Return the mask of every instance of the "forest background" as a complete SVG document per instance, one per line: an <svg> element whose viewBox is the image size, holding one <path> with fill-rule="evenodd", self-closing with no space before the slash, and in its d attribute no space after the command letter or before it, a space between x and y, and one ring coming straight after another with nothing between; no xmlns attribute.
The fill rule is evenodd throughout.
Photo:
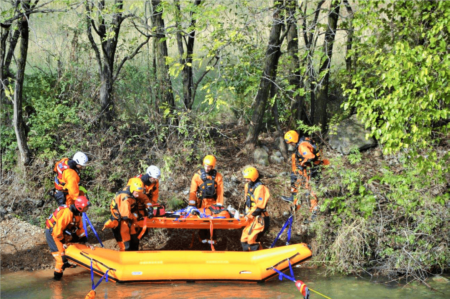
<svg viewBox="0 0 450 299"><path fill-rule="evenodd" d="M391 157L396 163L381 162L368 172L368 166L375 158L355 150L348 156L335 155L321 182L314 187L320 196L321 219L308 229L309 240L314 239L315 261L332 271L377 273L423 280L431 273L441 273L450 268L449 181L449 155L450 61L450 1L353 1L345 0L223 1L185 0L119 1L8 0L0 2L1 44L0 50L1 84L1 186L2 210L12 209L16 217L40 226L55 207L49 198L34 206L33 199L43 199L52 187L52 169L55 162L80 150L89 154L91 165L82 173L83 183L90 191L95 208L91 210L93 220L100 222L107 217L109 200L128 178L152 164L162 167L162 186L200 166L203 155L213 153L224 159L250 155L267 136L280 136L289 129L312 135L326 147L328 138L339 122L355 114L368 130L367 136L377 140L384 157ZM167 201L171 208L181 207L184 202L175 196ZM275 201L284 190L275 188L272 194Z"/></svg>

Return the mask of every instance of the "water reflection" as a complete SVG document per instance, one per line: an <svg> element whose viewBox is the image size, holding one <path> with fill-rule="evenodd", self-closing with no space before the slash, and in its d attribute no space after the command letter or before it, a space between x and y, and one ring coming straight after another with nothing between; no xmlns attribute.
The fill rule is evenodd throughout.
<svg viewBox="0 0 450 299"><path fill-rule="evenodd" d="M97 298L111 299L122 298L233 298L301 298L300 294L293 283L289 281L280 281L276 278L262 284L228 283L172 283L150 284L119 284L102 282L97 289ZM322 293L332 298L414 298L450 298L450 284L446 282L429 282L438 292L432 291L419 284L400 285L391 283L386 284L350 276L337 276L324 277L320 270L295 268L295 277L303 280L309 287ZM61 282L53 281L53 270L31 272L1 273L1 298L84 298L91 289L90 272L80 268L67 270ZM312 299L321 297L312 292ZM100 277L96 276L95 281Z"/></svg>

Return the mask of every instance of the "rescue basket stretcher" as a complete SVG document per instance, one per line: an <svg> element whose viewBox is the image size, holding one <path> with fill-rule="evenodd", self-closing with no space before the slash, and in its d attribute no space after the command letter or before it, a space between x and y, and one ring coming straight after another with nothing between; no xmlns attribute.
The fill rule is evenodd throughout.
<svg viewBox="0 0 450 299"><path fill-rule="evenodd" d="M246 226L247 222L244 218L237 219L233 218L192 218L186 217L170 218L161 216L163 217L155 217L148 219L148 218L138 221L138 225L141 227L152 228L193 229L210 229L212 225L214 229L238 229L242 228Z"/></svg>
<svg viewBox="0 0 450 299"><path fill-rule="evenodd" d="M203 251L135 251L129 252L100 248L93 250L81 244L72 244L66 250L65 255L71 261L85 268L90 269L92 260L93 271L98 275L102 276L107 272L108 279L121 283L187 281L228 281L261 282L269 279L279 274L274 269L281 271L289 269L289 264L293 265L303 262L311 257L311 250L303 243L280 247L247 252Z"/></svg>

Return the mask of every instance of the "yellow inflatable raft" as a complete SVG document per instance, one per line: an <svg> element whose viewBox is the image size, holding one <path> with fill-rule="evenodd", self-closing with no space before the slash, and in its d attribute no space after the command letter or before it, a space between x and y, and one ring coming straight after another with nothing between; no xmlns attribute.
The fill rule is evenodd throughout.
<svg viewBox="0 0 450 299"><path fill-rule="evenodd" d="M298 244L281 247L250 252L199 251L144 251L122 252L101 248L91 250L82 244L73 244L66 249L66 256L73 262L90 270L91 261L95 274L102 275L108 271L108 278L116 282L157 282L180 281L233 281L256 282L264 281L278 274L272 268L283 271L289 268L289 262L293 265L303 262L311 257L311 252L306 244Z"/></svg>

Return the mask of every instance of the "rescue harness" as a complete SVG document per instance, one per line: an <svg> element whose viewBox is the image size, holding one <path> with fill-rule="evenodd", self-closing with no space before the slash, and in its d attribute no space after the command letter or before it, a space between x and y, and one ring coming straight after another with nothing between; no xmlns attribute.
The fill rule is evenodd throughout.
<svg viewBox="0 0 450 299"><path fill-rule="evenodd" d="M118 205L116 201L117 196L121 195L119 194L125 194L129 196L122 198L122 201L124 201L130 198L137 200L136 199L129 191L129 187L127 187L126 190L122 190L116 193L115 197L112 200L110 205L110 209L112 216L111 218L113 218L119 221L121 221L122 219L122 217L119 211L119 209ZM135 203L131 205L131 211L132 213L135 209L136 204ZM123 220L127 220L128 219L123 219Z"/></svg>
<svg viewBox="0 0 450 299"><path fill-rule="evenodd" d="M68 169L72 167L69 166L69 158L64 158L58 162L57 163L55 167L55 173L56 173L54 182L55 188L56 189L60 191L66 192L68 191L63 189L66 183L62 180L63 176L63 172ZM75 168L74 170L76 171L79 176L79 170Z"/></svg>
<svg viewBox="0 0 450 299"><path fill-rule="evenodd" d="M257 187L258 187L264 184L262 182L258 180L257 182L251 183L248 184L248 188L246 196L245 209L245 213L247 214L254 205L255 207L256 201L256 200L254 197L254 193ZM265 207L264 209L258 211L260 212L266 212L266 211Z"/></svg>

